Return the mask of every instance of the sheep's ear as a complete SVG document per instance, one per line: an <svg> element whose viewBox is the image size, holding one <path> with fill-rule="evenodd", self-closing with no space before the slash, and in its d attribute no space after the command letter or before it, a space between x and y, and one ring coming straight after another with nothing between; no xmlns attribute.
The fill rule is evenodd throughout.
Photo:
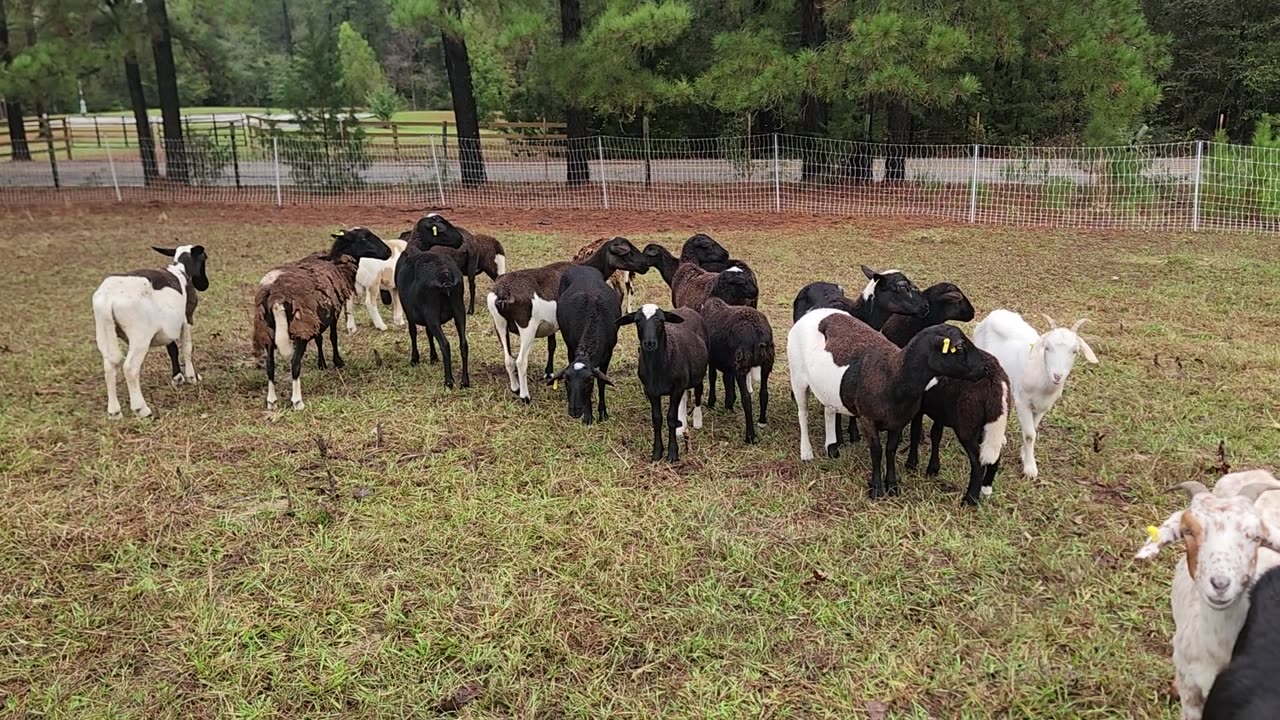
<svg viewBox="0 0 1280 720"><path fill-rule="evenodd" d="M613 387L614 385L610 379L598 368L593 368L593 375L599 380L603 382L608 386Z"/></svg>
<svg viewBox="0 0 1280 720"><path fill-rule="evenodd" d="M1084 355L1088 363L1093 364L1098 364L1098 359L1094 352L1085 340L1077 335L1079 349Z"/></svg>
<svg viewBox="0 0 1280 720"><path fill-rule="evenodd" d="M206 253L205 248L201 245L196 245L191 248L191 254L194 256L201 256Z"/></svg>
<svg viewBox="0 0 1280 720"><path fill-rule="evenodd" d="M176 248L163 248L155 246L151 246L153 250L163 255L170 257L174 257L176 253Z"/></svg>
<svg viewBox="0 0 1280 720"><path fill-rule="evenodd" d="M1265 518L1260 518L1260 540L1262 545L1268 549L1276 552L1280 552L1280 530L1270 523Z"/></svg>
<svg viewBox="0 0 1280 720"><path fill-rule="evenodd" d="M628 245L630 245L626 238L619 236L612 238L609 242L609 251L614 254L619 255L626 255L631 249L625 245L622 245L619 241Z"/></svg>
<svg viewBox="0 0 1280 720"><path fill-rule="evenodd" d="M865 265L861 265L861 269L865 276L870 280L875 280L879 278L879 274L875 271Z"/></svg>
<svg viewBox="0 0 1280 720"><path fill-rule="evenodd" d="M1183 510L1171 515L1158 527L1152 526L1148 528L1149 539L1138 552L1135 556L1136 559L1149 559L1156 556L1162 548L1181 539L1181 526ZM1280 535L1276 538L1280 541Z"/></svg>
<svg viewBox="0 0 1280 720"><path fill-rule="evenodd" d="M635 323L637 320L635 313L632 313L621 316L615 323L618 328L626 325Z"/></svg>
<svg viewBox="0 0 1280 720"><path fill-rule="evenodd" d="M679 324L684 322L684 318L673 312L664 313L664 319L667 324Z"/></svg>

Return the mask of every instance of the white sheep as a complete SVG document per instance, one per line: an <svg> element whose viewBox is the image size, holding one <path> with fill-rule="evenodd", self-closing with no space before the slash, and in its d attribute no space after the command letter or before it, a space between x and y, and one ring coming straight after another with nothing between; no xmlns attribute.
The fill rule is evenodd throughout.
<svg viewBox="0 0 1280 720"><path fill-rule="evenodd" d="M1171 515L1161 526L1149 528L1150 539L1135 556L1140 559L1152 558L1166 545L1182 539L1187 552L1177 565L1172 583L1171 605L1176 627L1173 643L1174 683L1181 701L1183 720L1199 720L1211 686L1218 673L1229 663L1236 639L1248 613L1250 585L1265 571L1280 564L1280 526L1276 526L1274 512L1280 508L1280 494L1267 492L1278 488L1273 476L1239 488L1240 477L1225 476L1218 483L1226 488L1224 497L1211 492L1200 482L1185 482L1178 486L1192 495L1188 508Z"/></svg>
<svg viewBox="0 0 1280 720"><path fill-rule="evenodd" d="M1038 427L1043 417L1054 405L1061 396L1078 354L1082 354L1091 365L1099 361L1088 343L1076 333L1085 320L1079 319L1070 329L1058 328L1051 318L1044 316L1052 329L1041 335L1018 314L1008 310L998 309L993 311L977 325L973 335L975 346L996 356L1008 376L1012 386L1014 403L1022 433L1021 455L1024 475L1030 478L1037 478L1038 470L1034 454Z"/></svg>
<svg viewBox="0 0 1280 720"><path fill-rule="evenodd" d="M175 386L184 383L195 384L199 379L191 359L192 342L191 328L197 303L197 292L209 288L205 269L207 254L201 245L184 245L173 249L152 247L158 252L174 259L165 269L148 269L107 276L92 296L96 341L102 356L108 396L107 413L113 419L122 416L117 391L117 372L122 363L132 409L140 419L152 414L143 397L140 386L141 366L150 347L166 346L171 362L171 383ZM128 342L128 355L122 358L117 336ZM179 342L184 365L180 369Z"/></svg>
<svg viewBox="0 0 1280 720"><path fill-rule="evenodd" d="M348 301L346 312L346 329L348 333L355 333L357 329L353 311L356 298L362 299L375 328L381 331L387 331L388 327L380 315L375 298L382 292L388 292L391 298L392 310L392 323L397 326L405 326L406 322L395 283L395 271L397 262L406 247L406 241L395 239L383 240L392 252L390 258L383 260L366 257L360 259L355 281L355 292Z"/></svg>

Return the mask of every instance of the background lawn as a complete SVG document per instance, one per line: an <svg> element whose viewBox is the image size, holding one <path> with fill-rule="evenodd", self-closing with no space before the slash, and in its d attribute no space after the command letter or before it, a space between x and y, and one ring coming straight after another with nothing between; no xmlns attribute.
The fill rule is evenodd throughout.
<svg viewBox="0 0 1280 720"><path fill-rule="evenodd" d="M427 717L461 703L463 717L1110 717L1171 717L1168 588L1175 552L1148 566L1131 561L1148 525L1184 502L1166 489L1182 480L1214 478L1220 440L1236 468L1277 462L1280 445L1275 379L1280 373L1280 268L1273 237L1081 233L821 222L773 229L767 220L704 226L659 215L627 236L676 248L695 228L709 232L756 269L779 351L769 425L757 446L743 446L741 413L712 412L679 465L650 464L648 408L635 376L635 331L622 332L607 423L587 428L567 416L562 397L538 383L531 407L512 400L488 316L470 317L472 389L445 391L439 366L408 367L405 331L376 332L358 308L359 334L342 337L346 369L317 372L314 351L304 361L305 412L265 412L265 379L248 347L253 286L269 267L323 247L337 223L363 223L392 238L413 219L412 213L203 211L135 207L9 215L0 300L12 312L0 335L0 708L11 717ZM1065 396L1041 427L1039 480L1019 477L1015 421L994 497L976 511L958 505L968 467L949 434L940 479L905 473L901 499L867 501L865 445L802 466L784 358L791 299L804 282L827 278L860 289L859 264L902 268L922 286L944 279L960 283L982 315L1000 305L1068 324L1078 316L1101 365L1077 364ZM205 243L212 286L201 298L194 340L201 386L170 389L164 350L153 350L144 369L144 391L157 419L109 422L88 298L104 273L162 264L149 244ZM620 230L603 213L543 224L537 211L509 223L475 211L454 213L461 224L500 236L513 269L568 258L584 241ZM667 288L654 272L637 281L642 300L667 303ZM546 359L540 342L529 367Z"/></svg>

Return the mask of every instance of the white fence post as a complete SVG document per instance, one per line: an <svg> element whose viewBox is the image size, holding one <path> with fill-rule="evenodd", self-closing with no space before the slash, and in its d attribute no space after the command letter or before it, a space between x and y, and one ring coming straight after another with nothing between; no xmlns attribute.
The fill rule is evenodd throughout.
<svg viewBox="0 0 1280 720"><path fill-rule="evenodd" d="M968 222L972 223L976 222L976 209L979 157L980 152L978 144L973 144L973 162L971 180Z"/></svg>
<svg viewBox="0 0 1280 720"><path fill-rule="evenodd" d="M597 135L598 145L598 149L600 164L600 177L604 209L609 209L609 200L605 175L605 170L602 137Z"/></svg>
<svg viewBox="0 0 1280 720"><path fill-rule="evenodd" d="M118 181L117 173L115 168L109 142L105 147L114 189L117 200L117 202L122 202L122 196L120 187Z"/></svg>
<svg viewBox="0 0 1280 720"><path fill-rule="evenodd" d="M1196 158L1194 182L1193 195L1192 220L1192 231L1198 231L1200 223L1200 194L1202 170L1202 165L1204 141L1197 141L1196 146Z"/></svg>
<svg viewBox="0 0 1280 720"><path fill-rule="evenodd" d="M440 167L438 163L437 156L433 143L428 143L431 150L437 185L439 195L440 205L443 209L445 205L445 198L443 190Z"/></svg>
<svg viewBox="0 0 1280 720"><path fill-rule="evenodd" d="M274 171L275 177L276 203L278 208L282 206L282 199L281 182L278 151L278 137L272 137Z"/></svg>
<svg viewBox="0 0 1280 720"><path fill-rule="evenodd" d="M781 212L780 197L780 177L779 146L778 133L773 133L774 169L775 209L775 212Z"/></svg>

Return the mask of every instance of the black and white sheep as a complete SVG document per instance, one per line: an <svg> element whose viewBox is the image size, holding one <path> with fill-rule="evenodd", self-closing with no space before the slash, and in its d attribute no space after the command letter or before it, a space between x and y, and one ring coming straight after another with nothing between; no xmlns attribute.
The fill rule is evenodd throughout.
<svg viewBox="0 0 1280 720"><path fill-rule="evenodd" d="M654 304L646 304L637 312L624 315L616 322L618 326L635 324L640 348L637 373L650 404L653 433L652 460L659 461L663 454L661 398L668 397L667 425L668 431L667 458L670 463L678 460L678 434L687 434L686 426L688 394L691 389L695 397L694 427L700 426L698 413L708 361L706 330L700 314L691 308L680 308L667 313Z"/></svg>
<svg viewBox="0 0 1280 720"><path fill-rule="evenodd" d="M322 335L328 329L333 351L333 365L338 368L344 367L337 341L337 324L354 291L359 259L369 257L384 260L390 257L392 251L377 235L365 228L357 227L332 234L333 243L328 253L316 253L293 263L274 268L263 277L256 292L253 328L253 345L255 352L265 352L268 383L267 408L274 409L276 404L275 373L276 351L291 357L292 407L296 410L304 409L300 382L301 364L308 343L314 340L321 352L320 362L323 369Z"/></svg>
<svg viewBox="0 0 1280 720"><path fill-rule="evenodd" d="M813 459L807 423L807 393L811 389L825 408L827 455L839 457L835 421L837 414L855 416L866 438L871 459L870 495L875 498L897 493L896 451L904 428L919 410L922 396L938 377L978 379L985 373L985 365L976 348L958 328L943 324L923 330L902 350L878 332L844 311L827 308L810 311L794 324L788 336L788 357L793 395L797 404L801 435L801 460ZM879 433L888 433L882 452ZM887 466L882 484L882 460Z"/></svg>
<svg viewBox="0 0 1280 720"><path fill-rule="evenodd" d="M556 311L561 275L575 263L559 262L532 269L513 271L499 277L486 300L502 349L511 391L527 403L531 401L528 385L528 360L535 338L548 338L548 359L544 378L550 378L554 373L555 334L558 329ZM650 266L644 257L627 238L615 237L580 264L595 268L603 277L619 269L644 274ZM510 334L513 330L518 334L520 345L518 358L512 356Z"/></svg>
<svg viewBox="0 0 1280 720"><path fill-rule="evenodd" d="M589 425L593 422L592 409L593 386L599 386L598 417L601 421L608 419L604 387L613 385L607 375L617 341L618 321L621 316L620 298L595 268L584 266L566 268L562 275L556 312L559 328L568 351L569 364L554 375L548 383L565 382L569 415Z"/></svg>
<svg viewBox="0 0 1280 720"><path fill-rule="evenodd" d="M449 388L454 387L451 348L442 326L452 319L457 330L461 360L461 387L470 387L469 366L469 348L466 336L466 317L464 299L463 273L451 256L430 252L437 247L458 248L464 241L463 233L441 216L432 213L420 219L396 266L395 283L408 325L411 349L410 364L416 366L420 361L416 328L423 325L432 344L432 360L435 344L439 344L444 366L444 385Z"/></svg>
<svg viewBox="0 0 1280 720"><path fill-rule="evenodd" d="M102 356L108 398L107 413L110 418L121 418L121 409L117 393L117 371L123 367L132 412L142 419L152 414L141 393L141 368L150 347L165 345L171 362L171 385L198 383L199 376L193 367L191 330L199 292L208 289L206 269L207 253L201 245L183 245L176 248L152 247L157 252L174 260L164 269L146 269L111 275L104 279L92 296L96 341ZM128 342L127 355L122 357L117 337Z"/></svg>
<svg viewBox="0 0 1280 720"><path fill-rule="evenodd" d="M726 389L725 408L732 409L733 400L730 389L736 385L741 395L745 418L745 443L756 443L756 431L753 419L751 380L759 382L760 426L767 426L768 380L775 358L775 349L772 330L767 318L755 308L729 305L717 297L711 297L702 306L702 315L706 328L709 356L709 374L719 370L724 376Z"/></svg>
<svg viewBox="0 0 1280 720"><path fill-rule="evenodd" d="M1252 588L1248 610L1244 624L1234 644L1231 661L1216 677L1209 692L1202 716L1203 720L1272 720L1280 716L1280 685L1275 681L1280 675L1280 569L1272 569L1261 575Z"/></svg>

